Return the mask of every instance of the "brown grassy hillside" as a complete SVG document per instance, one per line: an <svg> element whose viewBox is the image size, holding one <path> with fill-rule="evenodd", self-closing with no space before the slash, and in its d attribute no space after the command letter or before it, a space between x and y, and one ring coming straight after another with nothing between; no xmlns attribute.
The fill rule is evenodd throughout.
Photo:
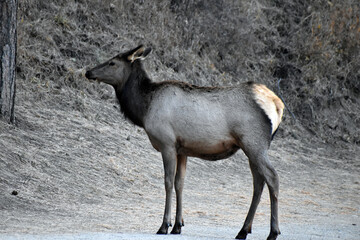
<svg viewBox="0 0 360 240"><path fill-rule="evenodd" d="M189 82L200 85L227 85L248 80L265 83L278 92L277 80L281 78L280 88L281 94L300 124L313 134L327 142L343 141L358 144L360 140L359 130L360 122L360 58L360 25L359 20L360 4L355 0L337 1L267 1L225 1L221 0L199 1L187 0L151 1L84 1L80 0L62 1L23 0L19 2L18 47L18 84L31 88L40 89L39 96L45 91L47 100L51 101L56 94L64 88L84 92L90 96L99 94L99 90L93 92L81 75L85 68L95 65L121 51L142 43L151 46L154 50L151 57L146 63L150 75L157 81L170 78ZM284 124L291 125L288 112Z"/></svg>

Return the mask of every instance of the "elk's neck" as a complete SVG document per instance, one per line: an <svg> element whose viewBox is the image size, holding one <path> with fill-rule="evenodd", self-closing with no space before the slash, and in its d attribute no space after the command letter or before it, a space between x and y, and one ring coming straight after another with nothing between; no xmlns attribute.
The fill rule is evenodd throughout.
<svg viewBox="0 0 360 240"><path fill-rule="evenodd" d="M136 126L144 127L144 119L149 107L151 98L151 91L153 83L151 81L147 76L145 72L141 68L141 71L137 71L133 70L125 84L121 87L115 88L116 94L120 104L121 110L124 114L126 118L133 122Z"/></svg>

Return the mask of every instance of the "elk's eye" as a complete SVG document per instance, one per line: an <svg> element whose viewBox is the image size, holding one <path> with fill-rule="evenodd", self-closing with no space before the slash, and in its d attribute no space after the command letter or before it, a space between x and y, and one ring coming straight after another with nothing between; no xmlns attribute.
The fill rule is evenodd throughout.
<svg viewBox="0 0 360 240"><path fill-rule="evenodd" d="M116 64L114 62L110 62L109 65L110 66L114 66Z"/></svg>

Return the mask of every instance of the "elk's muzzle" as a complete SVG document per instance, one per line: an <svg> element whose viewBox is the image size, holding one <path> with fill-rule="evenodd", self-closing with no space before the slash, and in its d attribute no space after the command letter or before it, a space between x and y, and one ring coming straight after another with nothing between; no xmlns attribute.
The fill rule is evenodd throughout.
<svg viewBox="0 0 360 240"><path fill-rule="evenodd" d="M95 79L93 76L92 72L90 71L86 71L85 76L86 78L91 79Z"/></svg>

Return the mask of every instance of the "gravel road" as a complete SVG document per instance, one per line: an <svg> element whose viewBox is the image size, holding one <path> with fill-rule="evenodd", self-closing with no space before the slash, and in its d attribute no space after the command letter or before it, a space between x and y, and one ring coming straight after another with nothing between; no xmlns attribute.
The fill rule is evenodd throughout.
<svg viewBox="0 0 360 240"><path fill-rule="evenodd" d="M209 240L232 239L239 229L233 228L229 228L216 226L212 227L203 227L192 225L186 226L186 227L181 235L159 235L144 233L90 233L68 234L44 234L40 235L18 234L0 235L0 239L7 240L78 240L133 240L137 239L150 240ZM352 225L308 225L286 224L282 226L282 235L278 236L278 240L301 240L305 239L318 240L335 240L339 239L354 240L358 240L360 235L360 228L358 224ZM265 239L268 233L268 226L256 226L256 228L252 234L248 236L247 240L261 239Z"/></svg>

